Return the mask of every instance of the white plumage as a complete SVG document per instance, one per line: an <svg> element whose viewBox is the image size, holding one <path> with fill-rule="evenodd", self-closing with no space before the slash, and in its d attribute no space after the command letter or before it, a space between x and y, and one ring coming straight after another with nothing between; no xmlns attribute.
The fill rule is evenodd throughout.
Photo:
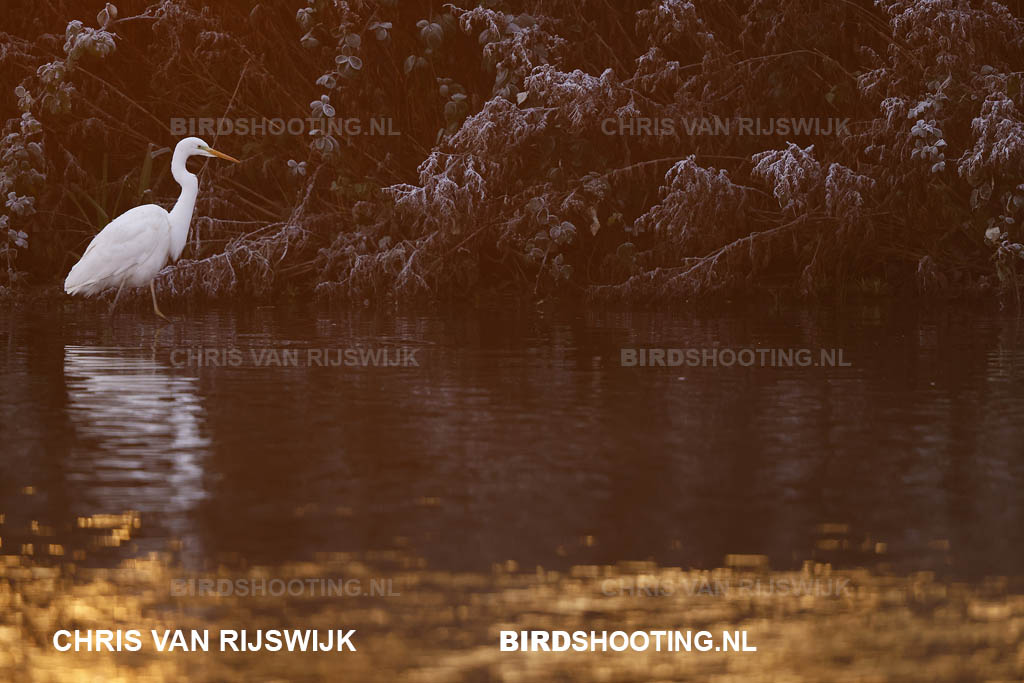
<svg viewBox="0 0 1024 683"><path fill-rule="evenodd" d="M65 281L65 291L69 294L95 295L113 287L120 287L123 281L126 286L135 287L147 285L170 260L170 247L171 225L168 211L157 205L150 204L132 208L107 225L91 241L81 259L74 265Z"/></svg>
<svg viewBox="0 0 1024 683"><path fill-rule="evenodd" d="M108 224L93 238L81 258L72 268L65 281L64 287L67 294L91 296L116 287L117 294L111 307L112 312L123 287L150 286L155 314L167 319L157 306L153 281L167 263L176 261L184 249L198 191L198 178L187 170L186 161L192 155L222 158L237 163L235 159L211 148L199 138L191 137L182 140L176 145L171 165L172 175L182 188L178 201L170 212L155 204L142 205L129 210Z"/></svg>

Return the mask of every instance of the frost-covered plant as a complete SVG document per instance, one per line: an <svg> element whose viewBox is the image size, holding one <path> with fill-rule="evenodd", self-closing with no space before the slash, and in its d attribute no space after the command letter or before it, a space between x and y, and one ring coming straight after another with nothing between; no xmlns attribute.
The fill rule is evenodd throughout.
<svg viewBox="0 0 1024 683"><path fill-rule="evenodd" d="M438 140L442 134L453 134L461 125L469 113L468 96L464 87L450 78L438 78L439 94L445 99L444 114L446 126L439 134Z"/></svg>
<svg viewBox="0 0 1024 683"><path fill-rule="evenodd" d="M0 258L5 260L8 284L13 283L19 276L13 262L17 259L17 249L28 249L28 235L23 231L10 227L10 218L6 215L0 215L0 252Z"/></svg>
<svg viewBox="0 0 1024 683"><path fill-rule="evenodd" d="M821 203L824 175L820 164L814 156L814 144L803 149L792 143L787 143L786 150L770 150L753 155L752 160L754 164L752 175L761 179L768 183L782 210L793 215L802 213Z"/></svg>
<svg viewBox="0 0 1024 683"><path fill-rule="evenodd" d="M827 215L837 220L841 232L840 237L844 239L848 236L841 233L848 229L866 223L865 211L869 196L877 185L875 179L857 173L838 163L832 163L825 179L825 207Z"/></svg>
<svg viewBox="0 0 1024 683"><path fill-rule="evenodd" d="M19 131L8 133L0 142L0 196L4 203L4 213L0 213L0 250L6 266L7 278L9 282L17 278L18 272L14 265L18 250L28 249L28 233L20 227L36 210L34 193L40 190L45 180L45 160L43 147L38 140L41 132L38 123L30 113L25 112L22 118L13 120L19 123Z"/></svg>
<svg viewBox="0 0 1024 683"><path fill-rule="evenodd" d="M300 162L290 158L287 163L290 174L295 177L305 176L307 173L307 162L303 161Z"/></svg>
<svg viewBox="0 0 1024 683"><path fill-rule="evenodd" d="M652 46L679 53L688 57L709 60L715 60L722 56L723 48L692 0L662 0L655 3L653 8L637 12L637 31L646 37Z"/></svg>
<svg viewBox="0 0 1024 683"><path fill-rule="evenodd" d="M625 94L610 68L606 70L599 76L593 76L578 70L566 73L549 65L538 67L527 77L524 84L533 105L556 111L557 122L568 132L575 134L599 134L602 122L617 115L617 111L624 100Z"/></svg>
<svg viewBox="0 0 1024 683"><path fill-rule="evenodd" d="M310 129L309 134L312 138L311 148L324 157L329 157L339 150L339 141L330 133L325 121L334 117L336 113L328 95L321 95L319 99L313 101L309 103L311 118L322 125Z"/></svg>
<svg viewBox="0 0 1024 683"><path fill-rule="evenodd" d="M512 101L518 97L524 80L535 68L559 65L562 52L566 46L566 41L551 31L549 22L540 22L537 17L527 14L512 15L484 7L477 7L459 14L459 22L464 32L476 34L479 42L483 47L483 65L488 71L493 70L494 74L493 94Z"/></svg>
<svg viewBox="0 0 1024 683"><path fill-rule="evenodd" d="M1016 182L1024 177L1024 121L1014 102L1004 95L995 94L983 102L980 115L972 121L973 147L964 152L957 167L958 173L971 185L970 208L984 218L988 235L995 231L1017 237L1006 244L1013 244L1024 241L1019 222L1024 216L1024 183ZM1005 246L1004 251L1013 249Z"/></svg>
<svg viewBox="0 0 1024 683"><path fill-rule="evenodd" d="M974 186L980 180L997 176L1011 178L1024 172L1024 119L1013 100L1000 92L989 97L983 102L980 114L973 119L971 126L974 138L972 148L965 151L958 164L958 173ZM972 200L972 208L978 203Z"/></svg>
<svg viewBox="0 0 1024 683"><path fill-rule="evenodd" d="M547 124L542 112L521 109L504 99L494 98L486 103L482 111L468 119L448 140L444 150L435 150L419 167L420 186L400 184L385 189L394 198L399 209L412 211L418 225L428 229L459 233L481 218L481 213L490 199L511 189L511 182L521 171L525 151L531 142L545 133Z"/></svg>
<svg viewBox="0 0 1024 683"><path fill-rule="evenodd" d="M331 8L314 0L310 0L309 6L299 9L296 14L296 22L306 32L300 39L300 43L308 49L313 50L332 39L336 46L333 50L333 68L319 76L316 80L317 85L329 91L333 90L344 80L353 78L362 72L364 64L362 56L362 37L356 25L357 15L346 8L336 6ZM376 22L368 28L379 41L387 39L391 23Z"/></svg>
<svg viewBox="0 0 1024 683"><path fill-rule="evenodd" d="M1021 309L1021 285L1019 277L1020 271L1024 266L1020 261L1024 261L1024 246L1021 242L1010 239L1008 233L1001 230L999 226L992 226L985 232L985 241L995 249L991 259L995 265L997 279L1002 287L1011 291L1014 297L1017 309Z"/></svg>
<svg viewBox="0 0 1024 683"><path fill-rule="evenodd" d="M1024 39L1020 32L1020 23L1004 5L992 0L969 2L965 0L878 0L877 4L889 15L893 48L888 51L888 60L877 59L876 68L865 71L857 80L862 92L911 98L916 102L927 98L928 86L935 81L944 82L952 76L951 84L967 84L983 65L1012 64L1015 55L1024 47ZM947 93L951 101L955 101L957 92Z"/></svg>
<svg viewBox="0 0 1024 683"><path fill-rule="evenodd" d="M316 85L330 92L339 87L342 83L355 78L364 70L363 41L357 13L352 11L343 3L328 4L309 0L308 6L297 10L295 17L297 23L305 33L300 39L301 45L307 49L322 52L319 48L333 44L333 48L325 48L333 63L330 70L323 72L315 81ZM337 147L337 142L324 133L313 133L314 137L312 144L313 149L323 155L330 155ZM319 106L315 100L311 105L312 116L330 118L334 117L334 108L329 104L328 95L321 95ZM390 23L376 22L368 28L379 41L387 39L387 31L392 27Z"/></svg>
<svg viewBox="0 0 1024 683"><path fill-rule="evenodd" d="M115 34L107 29L117 17L117 9L112 3L107 3L97 16L98 29L86 26L79 20L73 20L67 24L63 49L66 55L65 59L58 59L42 65L37 69L36 76L42 92L35 96L27 91L19 96L26 98L30 101L38 100L46 111L53 113L67 113L70 109L72 96L76 93L74 86L68 79L78 62L88 55L104 59L116 50Z"/></svg>
<svg viewBox="0 0 1024 683"><path fill-rule="evenodd" d="M78 62L90 55L99 58L107 57L116 50L115 35L108 28L117 16L117 8L108 2L97 16L98 28L86 27L79 19L67 23L63 48L66 56L43 64L36 69L34 78L26 78L13 89L21 116L7 120L4 139L0 143L0 193L4 198L5 214L0 214L0 251L6 263L8 281L15 279L18 274L13 264L19 250L28 249L29 234L18 226L36 212L36 199L46 179L46 159L42 124L35 116L66 114L70 112L72 99L76 92L70 78Z"/></svg>
<svg viewBox="0 0 1024 683"><path fill-rule="evenodd" d="M87 27L80 20L74 20L69 23L66 29L66 39L63 47L69 62L77 62L84 54L90 54L101 58L109 55L116 49L115 35L105 29L105 25L116 18L117 11L113 5L107 2L107 8L101 11L98 21L104 21L100 28Z"/></svg>
<svg viewBox="0 0 1024 683"><path fill-rule="evenodd" d="M574 243L577 237L576 225L568 221L562 221L556 216L548 212L548 208L540 198L534 198L528 203L526 210L532 217L534 222L543 226L531 239L526 242L524 250L528 261L542 274L547 274L553 282L570 279L573 273L573 266L565 261L565 249Z"/></svg>
<svg viewBox="0 0 1024 683"><path fill-rule="evenodd" d="M733 183L727 171L699 166L693 154L672 166L665 175L665 182L659 190L660 201L634 223L627 231L639 235L646 233L662 235L680 243L688 242L696 246L705 246L742 233L746 225L746 201L744 189Z"/></svg>
<svg viewBox="0 0 1024 683"><path fill-rule="evenodd" d="M815 157L813 145L803 149L790 143L785 150L773 150L754 155L752 160L756 163L751 173L768 183L782 210L790 215L797 216L821 212L826 216L837 220L840 227L848 227L863 221L866 198L877 183L872 178L858 174L839 163L831 162L826 173Z"/></svg>
<svg viewBox="0 0 1024 683"><path fill-rule="evenodd" d="M919 159L928 165L931 173L939 173L945 170L945 155L943 150L946 146L946 142L943 138L943 133L934 120L925 121L919 118L911 130L911 135L914 140L914 148L911 152L911 159Z"/></svg>
<svg viewBox="0 0 1024 683"><path fill-rule="evenodd" d="M449 138L446 151L436 150L418 167L420 185L400 184L385 188L386 192L395 198L396 207L410 217L416 226L426 230L440 230L446 233L459 234L485 215L489 199L508 188L507 180L517 173L516 148L544 129L536 127L538 115L524 112L502 99L493 99L486 104L483 110L471 118Z"/></svg>

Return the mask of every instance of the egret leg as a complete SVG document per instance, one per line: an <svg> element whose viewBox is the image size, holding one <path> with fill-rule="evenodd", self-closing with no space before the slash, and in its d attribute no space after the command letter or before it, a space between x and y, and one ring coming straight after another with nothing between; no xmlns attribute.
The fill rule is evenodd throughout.
<svg viewBox="0 0 1024 683"><path fill-rule="evenodd" d="M122 291L127 278L123 278L115 296L115 298L111 305L109 310L109 314L113 314L115 308L118 300Z"/></svg>
<svg viewBox="0 0 1024 683"><path fill-rule="evenodd" d="M155 292L154 282L155 281L151 280L150 285L151 292L154 310L155 313L166 321L171 322L158 308L157 303Z"/></svg>

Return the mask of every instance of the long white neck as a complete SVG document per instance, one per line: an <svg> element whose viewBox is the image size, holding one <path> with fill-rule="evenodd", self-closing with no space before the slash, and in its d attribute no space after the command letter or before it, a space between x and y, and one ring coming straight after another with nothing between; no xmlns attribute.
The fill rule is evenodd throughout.
<svg viewBox="0 0 1024 683"><path fill-rule="evenodd" d="M179 147L175 149L171 164L172 175L182 188L181 193L169 216L171 228L170 257L172 261L177 261L185 246L198 192L198 178L187 170L186 161L189 156L185 149Z"/></svg>

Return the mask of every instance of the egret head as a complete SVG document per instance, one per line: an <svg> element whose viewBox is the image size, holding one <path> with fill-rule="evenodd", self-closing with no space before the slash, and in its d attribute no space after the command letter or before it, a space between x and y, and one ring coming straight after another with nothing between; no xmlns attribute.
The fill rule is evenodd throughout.
<svg viewBox="0 0 1024 683"><path fill-rule="evenodd" d="M240 163L239 160L212 148L203 140L197 137L190 137L180 140L176 147L176 153L180 151L184 152L185 156L196 156L215 157L236 163Z"/></svg>

